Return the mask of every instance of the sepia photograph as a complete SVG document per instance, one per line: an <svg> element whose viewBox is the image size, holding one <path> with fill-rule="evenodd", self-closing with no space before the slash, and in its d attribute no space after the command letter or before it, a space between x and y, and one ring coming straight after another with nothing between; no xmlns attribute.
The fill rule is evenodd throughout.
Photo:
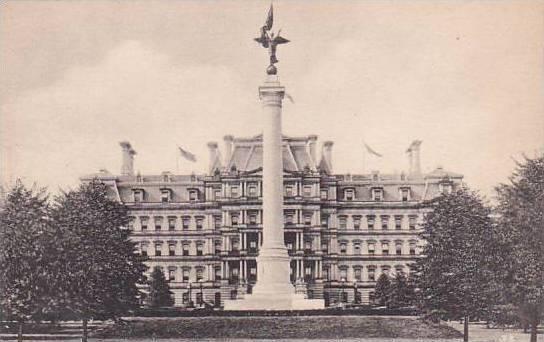
<svg viewBox="0 0 544 342"><path fill-rule="evenodd" d="M0 340L110 342L234 341L487 342L544 342L544 0L2 0L0 8Z"/></svg>

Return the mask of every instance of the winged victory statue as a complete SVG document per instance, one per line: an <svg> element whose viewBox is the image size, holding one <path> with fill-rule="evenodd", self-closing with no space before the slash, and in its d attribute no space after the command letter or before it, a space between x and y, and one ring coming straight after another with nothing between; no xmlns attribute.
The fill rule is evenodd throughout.
<svg viewBox="0 0 544 342"><path fill-rule="evenodd" d="M260 32L260 37L253 39L256 41L263 47L268 49L269 54L270 58L270 64L267 69L267 74L271 75L275 75L277 72L277 68L273 65L279 61L276 57L276 53L277 45L284 44L290 41L280 36L281 28L276 35L271 31L273 24L273 8L271 4L265 24L261 27Z"/></svg>

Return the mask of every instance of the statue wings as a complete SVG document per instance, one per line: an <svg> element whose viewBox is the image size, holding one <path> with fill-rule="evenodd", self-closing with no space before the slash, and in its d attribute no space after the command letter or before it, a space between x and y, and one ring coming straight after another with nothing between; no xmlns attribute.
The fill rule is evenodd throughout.
<svg viewBox="0 0 544 342"><path fill-rule="evenodd" d="M279 33L278 31L278 36L274 37L273 42L273 43L277 45L282 44L284 44L290 42L289 40L284 38L280 36L279 37Z"/></svg>

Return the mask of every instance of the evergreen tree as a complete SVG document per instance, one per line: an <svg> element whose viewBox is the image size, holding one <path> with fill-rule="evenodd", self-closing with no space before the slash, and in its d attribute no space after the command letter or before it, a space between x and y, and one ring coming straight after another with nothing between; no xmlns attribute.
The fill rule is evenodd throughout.
<svg viewBox="0 0 544 342"><path fill-rule="evenodd" d="M375 288L374 297L375 295L375 302L380 306L386 306L389 301L390 292L391 288L391 282L388 275L385 273L381 273L376 283Z"/></svg>
<svg viewBox="0 0 544 342"><path fill-rule="evenodd" d="M83 320L83 342L87 340L87 321L91 318L115 318L138 307L139 293L136 284L145 282L143 274L146 268L143 257L135 253L135 244L129 240L130 231L126 229L129 220L126 207L118 202L108 198L108 186L97 181L80 185L77 190L70 191L57 198L57 202L52 214L57 229L58 239L58 254L66 267L59 278L59 291L63 294L66 306Z"/></svg>
<svg viewBox="0 0 544 342"><path fill-rule="evenodd" d="M173 295L171 291L168 283L161 268L159 267L155 267L152 272L148 283L149 287L149 293L147 297L148 303L149 306L155 308L172 306L174 304Z"/></svg>
<svg viewBox="0 0 544 342"><path fill-rule="evenodd" d="M498 265L492 251L496 250L495 234L490 216L490 209L484 205L482 199L474 192L462 188L452 193L441 195L429 203L432 210L425 216L423 237L426 242L423 252L424 258L417 260L417 286L419 290L421 310L429 317L445 319L464 319L464 341L468 341L468 323L470 317L479 317L486 313L490 303L495 300L496 294L493 278Z"/></svg>
<svg viewBox="0 0 544 342"><path fill-rule="evenodd" d="M45 190L28 189L19 180L9 192L0 209L0 311L5 319L16 320L19 324L18 340L22 340L23 322L30 320L38 320L50 311L54 305L50 284L55 277L50 261L51 231L48 216L49 207Z"/></svg>
<svg viewBox="0 0 544 342"><path fill-rule="evenodd" d="M544 314L544 156L533 158L525 158L524 162L519 163L508 184L502 184L497 188L499 201L498 209L500 216L499 220L502 234L510 244L508 262L503 267L509 271L509 276L505 282L509 301L517 307L522 320L528 323L531 329L530 342L537 342L537 325L542 321Z"/></svg>
<svg viewBox="0 0 544 342"><path fill-rule="evenodd" d="M414 299L414 289L412 284L403 272L397 272L397 273L391 282L390 287L388 300L386 304L389 308L396 308L407 307L413 305Z"/></svg>

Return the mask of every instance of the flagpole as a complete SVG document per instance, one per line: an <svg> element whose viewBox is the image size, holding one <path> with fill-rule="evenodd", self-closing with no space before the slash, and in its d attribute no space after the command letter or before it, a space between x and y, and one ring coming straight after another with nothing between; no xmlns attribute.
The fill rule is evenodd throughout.
<svg viewBox="0 0 544 342"><path fill-rule="evenodd" d="M177 174L180 174L179 167L179 150L177 150L176 153L176 170Z"/></svg>

